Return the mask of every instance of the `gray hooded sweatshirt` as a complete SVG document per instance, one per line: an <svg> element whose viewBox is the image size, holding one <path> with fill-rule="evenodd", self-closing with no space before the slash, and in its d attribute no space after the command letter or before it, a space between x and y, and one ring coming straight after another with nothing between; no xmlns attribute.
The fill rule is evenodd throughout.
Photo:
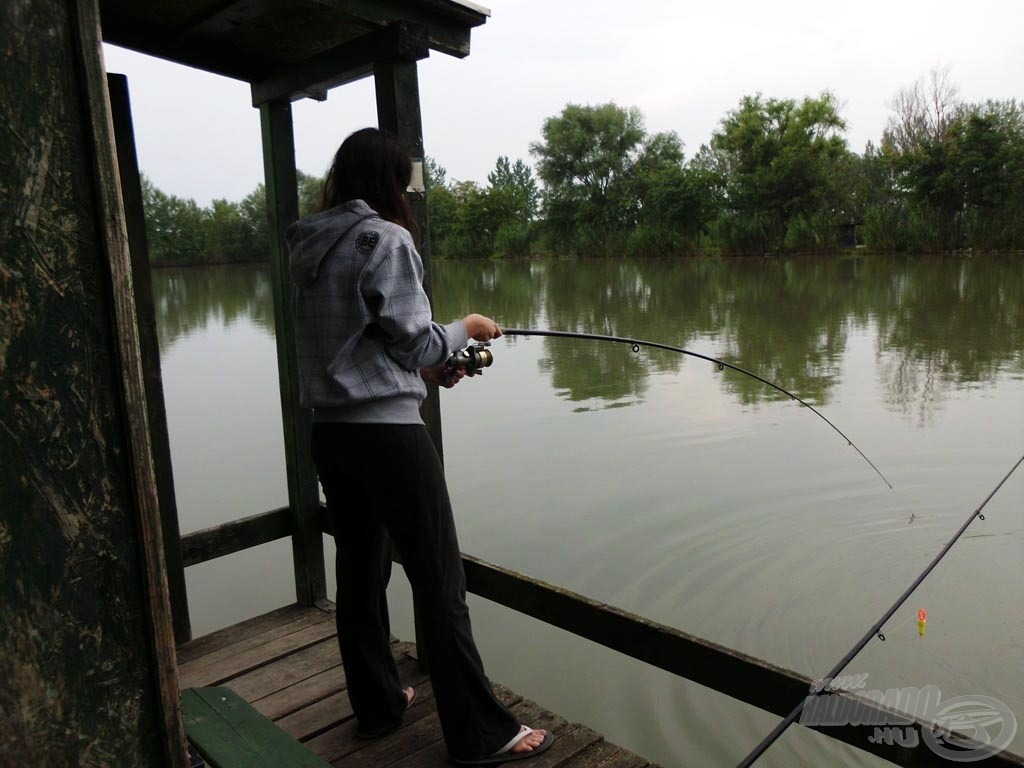
<svg viewBox="0 0 1024 768"><path fill-rule="evenodd" d="M442 325L432 322L429 302L422 286L423 264L406 229L384 220L362 200L355 200L293 223L285 235L290 255L290 272L294 283L293 308L301 406L313 409L316 421L409 424L423 424L418 407L427 392L418 370L438 366L469 342L463 321Z"/></svg>

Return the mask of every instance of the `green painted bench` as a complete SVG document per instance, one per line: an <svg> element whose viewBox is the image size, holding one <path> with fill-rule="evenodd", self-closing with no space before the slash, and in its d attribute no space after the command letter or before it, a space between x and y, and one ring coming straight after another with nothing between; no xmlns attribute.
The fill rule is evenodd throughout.
<svg viewBox="0 0 1024 768"><path fill-rule="evenodd" d="M272 721L260 714L247 702L227 687L202 687L185 689L181 697L185 729L189 740L198 750L210 766L221 768L330 768L329 764L276 726Z"/></svg>

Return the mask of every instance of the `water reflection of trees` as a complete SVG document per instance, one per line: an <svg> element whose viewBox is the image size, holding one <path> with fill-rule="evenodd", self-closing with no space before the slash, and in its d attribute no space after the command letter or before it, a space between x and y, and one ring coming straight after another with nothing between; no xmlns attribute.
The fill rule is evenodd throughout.
<svg viewBox="0 0 1024 768"><path fill-rule="evenodd" d="M843 375L840 367L852 333L874 331L877 374L890 406L926 419L951 389L992 384L1000 375L1024 376L1024 273L1019 259L919 259L868 257L814 261L754 260L437 262L434 266L434 304L442 321L474 311L490 313L507 327L540 327L645 339L713 354L770 380L815 403L824 404ZM272 334L274 325L269 272L265 268L224 267L156 270L153 279L160 348L165 354L178 339L207 327L246 319ZM635 355L628 346L546 338L540 368L563 398L579 403L627 404L644 397L651 372L675 373L686 359L674 353L647 350ZM721 377L724 387L745 404L782 396L757 381L726 370Z"/></svg>
<svg viewBox="0 0 1024 768"><path fill-rule="evenodd" d="M508 327L535 327L543 305L546 281L544 276L545 263L536 261L495 262L491 261L457 262L437 261L432 264L433 284L433 301L438 320L444 323L472 312L484 313L494 317Z"/></svg>
<svg viewBox="0 0 1024 768"><path fill-rule="evenodd" d="M205 329L212 323L228 325L240 319L246 319L270 334L274 334L274 319L271 280L267 267L223 267L161 269L153 271L152 278L159 347L162 354L167 354L178 340Z"/></svg>
<svg viewBox="0 0 1024 768"><path fill-rule="evenodd" d="M444 277L435 290L443 293L441 305L492 313L510 327L533 327L540 317L552 329L634 337L712 353L770 380L812 402L825 404L843 375L840 367L852 333L877 328L878 375L891 405L907 412L929 413L949 389L993 382L1007 370L1019 376L1024 368L1024 274L1017 259L968 260L865 258L816 260L566 261L505 263L445 265ZM644 396L649 372L676 372L684 359L678 355L647 350L636 356L623 346L546 338L541 368L561 395L572 401L602 400L620 404ZM722 384L745 404L783 396L751 378L725 371Z"/></svg>
<svg viewBox="0 0 1024 768"><path fill-rule="evenodd" d="M724 271L721 281L713 287L716 301L727 300L720 325L722 358L761 376L813 403L827 403L831 391L840 379L839 363L846 348L851 309L857 297L856 283L842 279L841 261L803 262L758 261ZM778 399L786 396L749 377L728 370L723 377L726 386L745 404L757 403L764 399Z"/></svg>
<svg viewBox="0 0 1024 768"><path fill-rule="evenodd" d="M1024 270L1019 259L994 258L971 260L958 259L906 260L887 272L871 264L867 280L875 299L889 311L878 313L878 370L889 404L925 420L950 390L992 383L1001 374L1024 375Z"/></svg>
<svg viewBox="0 0 1024 768"><path fill-rule="evenodd" d="M652 323L662 325L667 318L663 312L651 310L651 303L658 300L650 283L644 278L635 262L619 261L578 262L560 261L551 263L548 272L545 310L550 327L561 330L606 335L629 335L640 339L667 329L652 327ZM677 370L680 364L679 356L662 352L635 354L626 346L563 339L545 338L544 343L545 354L541 361L541 370L551 376L553 386L571 401L597 400L626 403L643 398L650 370Z"/></svg>

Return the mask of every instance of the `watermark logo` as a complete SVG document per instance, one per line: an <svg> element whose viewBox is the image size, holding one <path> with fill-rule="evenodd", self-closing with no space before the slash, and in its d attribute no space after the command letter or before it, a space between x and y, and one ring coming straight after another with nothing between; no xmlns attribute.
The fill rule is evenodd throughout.
<svg viewBox="0 0 1024 768"><path fill-rule="evenodd" d="M814 681L798 722L806 726L876 726L868 739L871 743L915 747L922 741L936 754L950 761L971 762L982 760L1003 750L1011 743L1016 733L1016 718L1008 706L995 698L977 695L958 696L944 701L938 688L933 685L882 690L865 690L867 674ZM918 730L914 725L917 720L932 724Z"/></svg>
<svg viewBox="0 0 1024 768"><path fill-rule="evenodd" d="M1013 713L1005 703L992 697L965 695L952 698L944 702L932 718L936 725L934 731L922 730L922 737L928 747L938 755L952 761L973 762L994 755L1007 747L1015 737L1017 724ZM972 740L965 744L963 737Z"/></svg>

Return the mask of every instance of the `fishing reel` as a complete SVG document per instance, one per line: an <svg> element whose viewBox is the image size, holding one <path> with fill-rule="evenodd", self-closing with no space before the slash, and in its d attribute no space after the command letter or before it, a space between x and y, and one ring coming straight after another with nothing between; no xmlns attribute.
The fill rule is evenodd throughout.
<svg viewBox="0 0 1024 768"><path fill-rule="evenodd" d="M445 363L445 371L452 376L456 370L464 370L468 376L482 375L482 368L489 367L493 362L493 354L489 348L490 342L478 342L454 353Z"/></svg>

